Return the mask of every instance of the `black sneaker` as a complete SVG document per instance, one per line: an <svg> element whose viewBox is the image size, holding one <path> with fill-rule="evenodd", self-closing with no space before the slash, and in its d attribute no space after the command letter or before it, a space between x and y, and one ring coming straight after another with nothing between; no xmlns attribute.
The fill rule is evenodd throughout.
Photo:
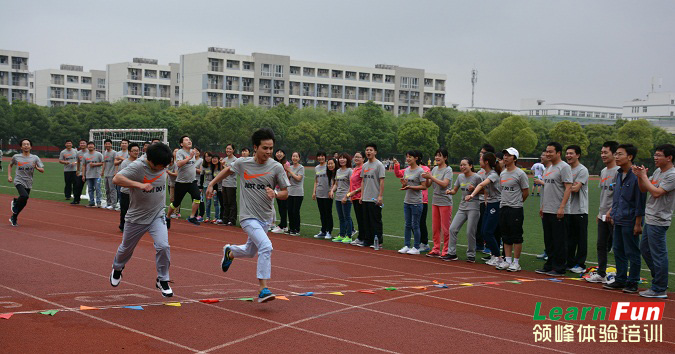
<svg viewBox="0 0 675 354"><path fill-rule="evenodd" d="M613 290L622 290L627 286L623 283L619 283L615 281L615 282L610 283L608 284L604 284L603 287L604 289Z"/></svg>
<svg viewBox="0 0 675 354"><path fill-rule="evenodd" d="M156 281L156 285L157 289L159 289L163 297L171 297L173 296L173 292L170 286L169 285L169 281L162 281L157 278Z"/></svg>
<svg viewBox="0 0 675 354"><path fill-rule="evenodd" d="M191 223L196 225L200 225L200 223L197 219L196 217L190 217L192 218L188 218L187 221Z"/></svg>
<svg viewBox="0 0 675 354"><path fill-rule="evenodd" d="M94 204L89 204L85 207L91 208L95 208L97 206Z"/></svg>
<svg viewBox="0 0 675 354"><path fill-rule="evenodd" d="M71 198L70 197L66 197L65 200L70 200Z"/></svg>
<svg viewBox="0 0 675 354"><path fill-rule="evenodd" d="M483 260L485 260L486 261L491 259L493 257L490 255L485 255L487 256L483 256L482 259Z"/></svg>
<svg viewBox="0 0 675 354"><path fill-rule="evenodd" d="M16 208L15 210L16 202L16 198L14 198L11 202L11 209L10 209L12 213L12 214L16 214Z"/></svg>
<svg viewBox="0 0 675 354"><path fill-rule="evenodd" d="M70 204L73 205L78 205L81 203L78 201L73 200Z"/></svg>
<svg viewBox="0 0 675 354"><path fill-rule="evenodd" d="M638 288L637 283L627 283L623 290L624 293L636 293L638 292Z"/></svg>
<svg viewBox="0 0 675 354"><path fill-rule="evenodd" d="M540 274L547 274L552 270L541 269L537 269L536 268L535 273Z"/></svg>
<svg viewBox="0 0 675 354"><path fill-rule="evenodd" d="M111 286L116 287L120 284L122 276L122 270L117 270L113 269L112 273L111 271L110 282Z"/></svg>
<svg viewBox="0 0 675 354"><path fill-rule="evenodd" d="M466 261L467 262L471 263L475 263L475 257L468 257Z"/></svg>
<svg viewBox="0 0 675 354"><path fill-rule="evenodd" d="M553 277L560 277L565 276L566 273L564 272L560 272L553 270L550 271L546 273L546 274Z"/></svg>
<svg viewBox="0 0 675 354"><path fill-rule="evenodd" d="M223 247L223 257L221 261L221 268L223 272L227 272L233 260L231 253L230 245L229 244Z"/></svg>
<svg viewBox="0 0 675 354"><path fill-rule="evenodd" d="M444 256L439 257L441 260L446 261L457 261L458 259L457 255L453 255L447 254Z"/></svg>
<svg viewBox="0 0 675 354"><path fill-rule="evenodd" d="M16 227L17 226L18 226L17 220L17 216L18 215L14 214L10 217L9 221L11 225Z"/></svg>
<svg viewBox="0 0 675 354"><path fill-rule="evenodd" d="M165 216L165 221L167 228L167 230L170 229L171 225L171 218L166 216Z"/></svg>

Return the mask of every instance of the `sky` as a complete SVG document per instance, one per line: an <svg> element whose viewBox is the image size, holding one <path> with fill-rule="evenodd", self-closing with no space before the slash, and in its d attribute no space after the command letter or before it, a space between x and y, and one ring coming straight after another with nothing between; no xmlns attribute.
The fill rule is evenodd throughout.
<svg viewBox="0 0 675 354"><path fill-rule="evenodd" d="M471 106L471 70L478 70L474 106L517 109L522 98L540 98L549 103L572 103L617 106L636 98L644 98L651 90L652 77L661 78L663 85L654 91L675 91L675 0L610 1L484 0L463 1L389 0L300 1L296 0L224 1L128 0L103 1L45 0L20 1L0 0L0 48L30 52L29 70L58 68L60 64L82 65L86 69L105 70L106 64L130 61L133 57L157 58L160 64L180 61L180 54L202 52L211 46L233 48L244 56L254 52L290 55L290 59L371 67L379 63L424 69L429 72L447 74L446 102L466 107Z"/></svg>

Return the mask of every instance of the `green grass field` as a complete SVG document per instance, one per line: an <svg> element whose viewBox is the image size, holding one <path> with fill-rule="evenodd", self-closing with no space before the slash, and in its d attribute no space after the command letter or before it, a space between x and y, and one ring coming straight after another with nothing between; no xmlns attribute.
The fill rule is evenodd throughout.
<svg viewBox="0 0 675 354"><path fill-rule="evenodd" d="M404 191L400 191L400 181L390 172L386 172L383 219L385 238L385 249L399 249L403 244L404 223L403 210L403 203ZM542 253L544 248L542 226L538 213L539 207L539 197L531 195L525 203L524 241L521 262L523 269L532 270L542 265L543 261L537 260L534 255ZM34 188L30 197L65 202L63 195L63 168L57 163L47 161L45 174L36 173ZM311 199L314 171L309 167L306 171L307 176L305 182L305 197L301 211L302 232L303 237L310 237L319 231L319 216L316 202ZM589 185L589 197L588 254L588 266L594 265L597 260L596 244L597 234L597 228L594 220L597 214L599 197L598 180L590 180ZM465 260L466 240L465 228L463 228L459 236L458 254L461 260ZM0 194L15 194L16 191L3 176L0 186ZM646 266L643 261L641 276L650 280L650 276ZM431 209L426 220L431 238ZM334 223L336 228L333 233L337 234L339 225L337 216L334 210ZM669 268L671 272L675 269L672 255L669 261ZM668 246L671 256L675 249L672 242ZM459 196L454 196L455 212L459 201ZM668 239L673 238L673 228L668 231ZM609 254L609 263L614 264L613 254ZM7 168L8 163L6 158L3 165ZM574 273L568 273L571 277Z"/></svg>

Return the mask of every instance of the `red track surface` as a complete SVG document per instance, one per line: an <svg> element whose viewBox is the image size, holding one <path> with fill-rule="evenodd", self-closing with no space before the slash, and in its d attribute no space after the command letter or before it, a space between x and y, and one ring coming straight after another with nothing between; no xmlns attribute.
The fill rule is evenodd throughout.
<svg viewBox="0 0 675 354"><path fill-rule="evenodd" d="M667 299L663 321L664 343L609 343L579 343L576 335L573 343L535 343L533 329L536 324L573 324L576 332L579 324L600 325L598 321L532 321L535 304L541 301L546 312L553 306L610 306L613 301L647 301L636 296L602 290L599 286L571 280L555 283L531 272L509 273L497 271L485 265L441 261L424 257L401 255L391 251L376 251L316 240L271 234L273 245L273 279L269 286L278 295L287 295L291 301L277 300L264 305L235 299L256 296L255 259L236 259L228 273L221 273L219 265L224 243L244 243L246 236L241 229L210 225L195 226L174 220L170 234L172 261L171 274L175 296L169 300L183 302L181 307L162 306L165 300L155 288L154 248L149 234L142 240L126 269L121 287L111 288L108 279L113 257L121 238L117 225L118 214L107 210L77 207L55 202L31 199L19 219L19 227L13 228L6 222L0 224L0 313L15 312L9 320L0 319L0 352L94 352L127 350L136 352L243 351L272 352L455 352L459 351L594 352L674 352L675 344L669 334L675 333L675 305ZM144 311L109 307L122 305L144 305ZM195 300L220 297L220 303L204 304ZM619 342L622 338L621 325L643 323L604 321L619 326ZM52 317L35 313L51 309L62 310ZM503 283L518 278L538 280L519 284ZM434 280L448 284L448 289L432 287ZM79 311L80 305L104 308L99 310ZM8 205L10 198L0 194L0 205ZM312 297L293 296L306 291L316 292ZM357 293L358 289L373 289L375 294ZM398 287L397 291L384 291L384 287ZM486 285L481 282L499 282L499 285ZM340 290L345 296L329 295ZM425 291L412 286L429 286ZM476 284L472 286L457 285L466 282Z"/></svg>

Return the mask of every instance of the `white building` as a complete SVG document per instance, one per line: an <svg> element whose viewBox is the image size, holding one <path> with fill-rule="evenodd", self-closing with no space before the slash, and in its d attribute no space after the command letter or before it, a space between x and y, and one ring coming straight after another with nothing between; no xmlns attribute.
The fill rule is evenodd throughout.
<svg viewBox="0 0 675 354"><path fill-rule="evenodd" d="M31 101L29 93L29 68L28 64L29 54L28 52L5 50L0 49L0 96L4 96L11 102L18 100Z"/></svg>
<svg viewBox="0 0 675 354"><path fill-rule="evenodd" d="M521 99L520 115L534 117L544 117L556 122L566 120L577 122L582 125L595 124L603 124L610 125L614 124L617 120L622 118L622 108L620 107L593 105L566 103L556 103L548 104L542 99L531 98L533 99Z"/></svg>
<svg viewBox="0 0 675 354"><path fill-rule="evenodd" d="M410 113L423 114L425 110L435 106L444 106L446 75L427 73L422 69L405 68L391 65L378 65L372 68L291 60L290 56L258 53L250 55L237 55L234 50L211 47L205 52L181 55L180 64L180 103L193 104L205 104L215 107L236 107L247 104L265 107L272 107L281 104L291 104L301 107L314 107L343 112L371 100L380 105L386 110L397 114Z"/></svg>
<svg viewBox="0 0 675 354"><path fill-rule="evenodd" d="M657 126L664 128L669 132L675 134L675 92L653 92L648 94L646 100L636 99L624 103L623 112L623 118L630 120L645 119Z"/></svg>
<svg viewBox="0 0 675 354"><path fill-rule="evenodd" d="M106 97L105 71L101 70L93 70L85 72L82 66L68 65L64 64L58 69L50 69L38 70L34 72L34 103L43 106L62 106L68 104L76 104L91 103L105 101Z"/></svg>
<svg viewBox="0 0 675 354"><path fill-rule="evenodd" d="M114 102L121 100L125 100L131 102L139 102L143 100L153 100L166 101L174 105L178 105L177 95L178 69L178 64L161 65L154 59L134 58L132 62L126 62L114 64L108 64L106 77L107 81L107 101Z"/></svg>

